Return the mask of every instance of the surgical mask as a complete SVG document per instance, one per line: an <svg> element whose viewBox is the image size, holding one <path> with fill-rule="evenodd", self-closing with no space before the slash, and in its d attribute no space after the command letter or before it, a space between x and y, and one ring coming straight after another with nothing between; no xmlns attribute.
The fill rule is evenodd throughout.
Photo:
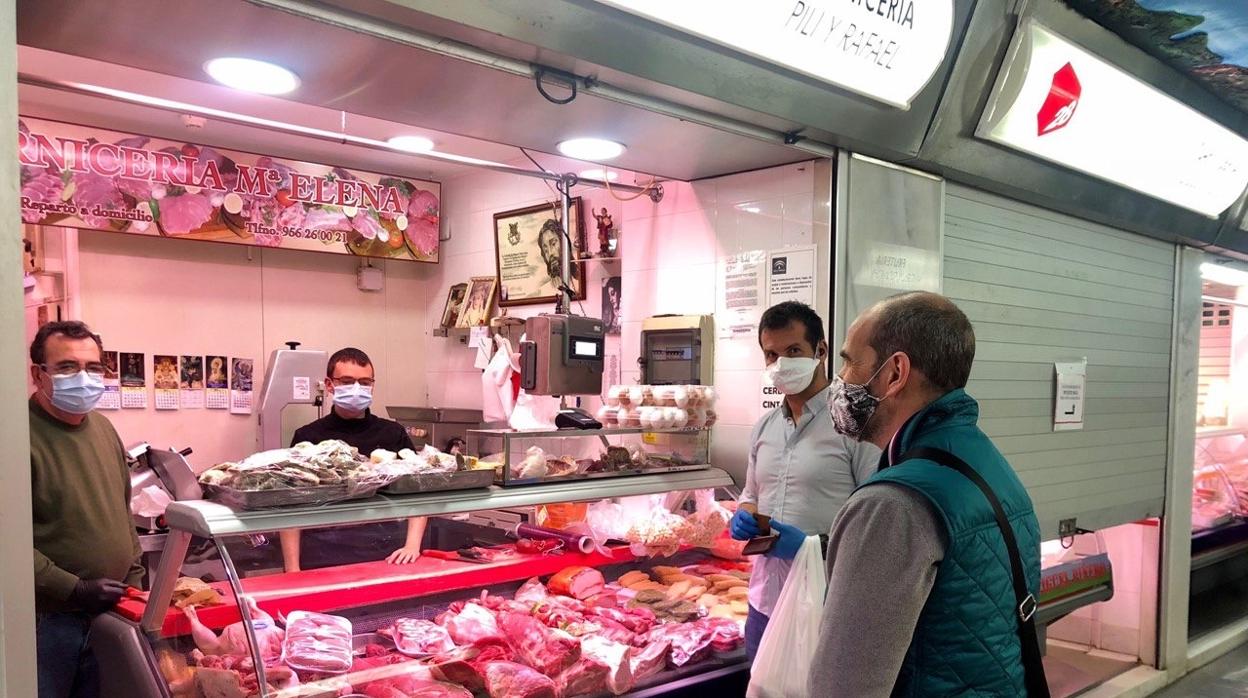
<svg viewBox="0 0 1248 698"><path fill-rule="evenodd" d="M829 411L835 430L839 433L855 440L860 440L868 423L882 399L871 395L868 387L885 365L881 365L864 384L847 384L839 375L834 376L829 404Z"/></svg>
<svg viewBox="0 0 1248 698"><path fill-rule="evenodd" d="M351 412L362 412L371 406L372 398L372 388L357 384L333 386L333 401L335 405Z"/></svg>
<svg viewBox="0 0 1248 698"><path fill-rule="evenodd" d="M775 387L786 395L792 395L799 394L809 387L820 362L818 359L806 357L780 357L766 367L766 375Z"/></svg>
<svg viewBox="0 0 1248 698"><path fill-rule="evenodd" d="M53 388L50 400L55 407L70 414L85 415L94 409L105 390L103 377L82 370L74 374L66 376L53 375Z"/></svg>

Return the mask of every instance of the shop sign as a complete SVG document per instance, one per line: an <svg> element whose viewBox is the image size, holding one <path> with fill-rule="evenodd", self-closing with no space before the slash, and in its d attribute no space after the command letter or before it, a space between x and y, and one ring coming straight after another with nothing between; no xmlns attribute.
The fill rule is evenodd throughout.
<svg viewBox="0 0 1248 698"><path fill-rule="evenodd" d="M1058 35L1031 19L1019 28L975 135L1214 218L1227 209L1248 186L1248 140Z"/></svg>
<svg viewBox="0 0 1248 698"><path fill-rule="evenodd" d="M440 184L434 182L348 170L327 165L278 160L271 157L24 117L18 125L23 222L176 238L432 262L438 261Z"/></svg>
<svg viewBox="0 0 1248 698"><path fill-rule="evenodd" d="M905 110L941 64L947 52L953 24L953 0L692 0L598 0L606 4L870 98Z"/></svg>

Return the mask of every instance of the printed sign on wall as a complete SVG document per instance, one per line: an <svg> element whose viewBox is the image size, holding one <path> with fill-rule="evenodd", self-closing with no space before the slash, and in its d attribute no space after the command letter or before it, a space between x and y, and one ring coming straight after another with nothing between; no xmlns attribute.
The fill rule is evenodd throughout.
<svg viewBox="0 0 1248 698"><path fill-rule="evenodd" d="M23 222L187 239L430 262L438 261L440 206L439 183L349 170L339 167L291 161L44 120L26 118L18 122Z"/></svg>

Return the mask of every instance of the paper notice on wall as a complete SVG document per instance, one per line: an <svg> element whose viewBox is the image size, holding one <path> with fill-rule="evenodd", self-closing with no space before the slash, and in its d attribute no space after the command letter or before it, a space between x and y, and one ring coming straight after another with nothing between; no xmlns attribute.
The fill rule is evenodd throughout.
<svg viewBox="0 0 1248 698"><path fill-rule="evenodd" d="M153 355L153 380L155 408L159 410L174 410L179 409L179 380L178 357L173 355Z"/></svg>
<svg viewBox="0 0 1248 698"><path fill-rule="evenodd" d="M618 350L614 350L607 353L604 358L604 372L602 386L602 394L605 395L610 387L622 384L621 369L621 362Z"/></svg>
<svg viewBox="0 0 1248 698"><path fill-rule="evenodd" d="M1054 431L1081 430L1084 426L1084 408L1086 388L1087 359L1076 362L1055 362L1055 392Z"/></svg>
<svg viewBox="0 0 1248 698"><path fill-rule="evenodd" d="M206 374L205 383L206 389L205 406L210 409L229 409L229 362L226 356L205 356Z"/></svg>
<svg viewBox="0 0 1248 698"><path fill-rule="evenodd" d="M866 259L856 273L854 282L858 285L907 291L923 291L940 292L942 268L939 253L919 248L880 242L874 242Z"/></svg>
<svg viewBox="0 0 1248 698"><path fill-rule="evenodd" d="M104 351L103 356L103 362L105 366L104 385L104 392L96 406L96 409L117 410L121 408L121 403L119 369L119 356L117 351Z"/></svg>
<svg viewBox="0 0 1248 698"><path fill-rule="evenodd" d="M807 245L774 250L769 253L768 272L768 289L767 306L770 307L782 302L791 301L801 302L814 308L815 303L817 245Z"/></svg>
<svg viewBox="0 0 1248 698"><path fill-rule="evenodd" d="M147 405L146 370L145 354L121 352L119 356L121 373L120 378L121 404L122 408L133 409L145 409Z"/></svg>
<svg viewBox="0 0 1248 698"><path fill-rule="evenodd" d="M253 401L253 359L233 358L230 370L230 413L235 414L251 414Z"/></svg>
<svg viewBox="0 0 1248 698"><path fill-rule="evenodd" d="M766 278L768 253L763 250L753 250L747 252L720 258L717 267L719 292L717 302L716 325L718 338L730 338L754 335L766 300Z"/></svg>
<svg viewBox="0 0 1248 698"><path fill-rule="evenodd" d="M181 407L185 409L198 409L204 407L204 362L202 356L181 356L179 362L179 380L180 402Z"/></svg>
<svg viewBox="0 0 1248 698"><path fill-rule="evenodd" d="M311 378L308 376L297 376L292 378L292 399L298 401L311 401Z"/></svg>

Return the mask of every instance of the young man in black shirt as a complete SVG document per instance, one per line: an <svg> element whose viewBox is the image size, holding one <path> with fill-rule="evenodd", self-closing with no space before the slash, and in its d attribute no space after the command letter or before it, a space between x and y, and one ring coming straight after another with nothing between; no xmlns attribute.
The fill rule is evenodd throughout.
<svg viewBox="0 0 1248 698"><path fill-rule="evenodd" d="M374 367L366 354L357 348L344 348L334 353L328 361L325 388L333 406L328 414L296 430L292 439L292 445L305 441L315 443L332 439L344 441L367 458L376 448L397 452L404 449L413 449L413 444L405 428L396 422L376 416L370 409L375 381ZM419 559L426 520L422 517L408 519L405 544L391 553L386 560L392 564L407 564ZM287 572L299 571L301 567L301 538L299 530L282 531L280 536L284 565Z"/></svg>

